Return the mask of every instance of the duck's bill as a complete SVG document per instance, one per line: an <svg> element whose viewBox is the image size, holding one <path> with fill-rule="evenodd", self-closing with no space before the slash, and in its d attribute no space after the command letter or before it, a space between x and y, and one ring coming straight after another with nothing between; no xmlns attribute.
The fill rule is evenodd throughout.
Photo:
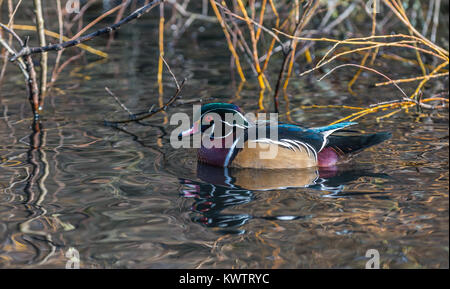
<svg viewBox="0 0 450 289"><path fill-rule="evenodd" d="M180 139L184 137L196 134L200 132L200 121L196 121L191 128L187 130L181 132L178 137Z"/></svg>

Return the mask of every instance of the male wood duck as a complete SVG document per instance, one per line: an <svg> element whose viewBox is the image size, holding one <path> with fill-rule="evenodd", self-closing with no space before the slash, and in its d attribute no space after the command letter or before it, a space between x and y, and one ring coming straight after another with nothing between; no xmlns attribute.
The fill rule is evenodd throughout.
<svg viewBox="0 0 450 289"><path fill-rule="evenodd" d="M334 132L356 124L355 122L343 122L328 126L312 128L306 128L292 124L257 121L253 122L246 118L240 108L234 104L224 103L210 103L202 106L200 118L194 121L192 128L179 134L179 138L200 133L208 138L210 143L206 146L203 140L198 153L199 162L221 167L275 169L321 167L330 167L358 152L389 139L392 135L388 132L382 132L373 134L355 135L346 136L342 135L332 135ZM261 157L274 148L276 152L273 158ZM278 137L274 139L265 136L270 136L273 129L277 130ZM220 125L223 134L217 134L214 129ZM261 135L261 125L266 133ZM244 130L242 134L237 133L238 129ZM229 121L230 113L233 117L233 121ZM240 147L237 145L240 141L244 145Z"/></svg>

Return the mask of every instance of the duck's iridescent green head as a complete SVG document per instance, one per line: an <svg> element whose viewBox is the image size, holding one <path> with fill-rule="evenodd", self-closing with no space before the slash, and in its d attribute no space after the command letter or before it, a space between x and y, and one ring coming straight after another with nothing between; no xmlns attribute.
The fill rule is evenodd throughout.
<svg viewBox="0 0 450 289"><path fill-rule="evenodd" d="M200 132L202 133L209 129L214 127L219 121L223 128L223 125L235 126L237 124L241 124L247 127L248 122L243 115L241 109L236 105L228 103L211 103L205 104L201 107L200 117L194 120L193 126L188 130L184 131L180 133L179 138L186 136L193 135Z"/></svg>
<svg viewBox="0 0 450 289"><path fill-rule="evenodd" d="M236 105L235 104L227 103L207 103L209 104L204 104L201 108L201 115L203 115L210 112L214 112L219 114L222 112L238 112L242 113L241 109Z"/></svg>

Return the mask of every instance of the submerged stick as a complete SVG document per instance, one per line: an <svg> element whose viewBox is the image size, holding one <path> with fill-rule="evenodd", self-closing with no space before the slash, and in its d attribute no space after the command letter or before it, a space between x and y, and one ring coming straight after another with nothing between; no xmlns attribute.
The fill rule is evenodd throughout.
<svg viewBox="0 0 450 289"><path fill-rule="evenodd" d="M123 109L128 113L130 117L133 117L134 115L119 99L108 87L105 87L105 89L109 95L111 95L122 108Z"/></svg>
<svg viewBox="0 0 450 289"><path fill-rule="evenodd" d="M105 88L106 90L116 101L129 115L129 119L121 121L104 121L105 125L113 126L117 128L119 123L125 123L134 122L139 123L141 120L149 118L156 114L160 112L165 112L167 108L173 104L179 97L182 89L186 80L185 77L180 85L169 65L161 54L160 58L167 68L173 79L175 83L177 88L175 94L171 97L167 103L163 104L162 101L162 94L160 94L160 106L158 110L153 110L154 105L146 112L144 112L133 114L125 105L121 103L117 96L106 87Z"/></svg>
<svg viewBox="0 0 450 289"><path fill-rule="evenodd" d="M42 5L41 0L34 0L34 5L36 20L36 28L38 32L39 44L41 47L46 46L46 42L44 28L44 21L42 9ZM47 71L48 69L47 65L48 59L48 55L45 51L41 54L40 67L41 65L40 76L40 94L41 98L40 100L39 109L42 109L43 104L45 96L47 83Z"/></svg>
<svg viewBox="0 0 450 289"><path fill-rule="evenodd" d="M156 114L160 112L166 111L168 107L172 105L179 97L186 80L184 78L180 85L177 89L175 93L164 105L159 108L155 110L151 109L149 113L139 117L126 120L116 121L105 121L105 124L110 125L115 125L123 123L137 122L151 117Z"/></svg>

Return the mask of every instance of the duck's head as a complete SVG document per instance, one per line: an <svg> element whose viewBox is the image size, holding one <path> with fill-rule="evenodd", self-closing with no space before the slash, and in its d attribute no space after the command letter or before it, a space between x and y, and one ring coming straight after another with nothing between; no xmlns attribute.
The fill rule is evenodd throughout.
<svg viewBox="0 0 450 289"><path fill-rule="evenodd" d="M228 103L211 103L205 104L201 107L200 117L194 120L193 126L189 129L180 133L178 137L180 139L183 137L193 135L199 133L204 133L207 129L213 130L215 125L219 122L222 127L232 127L239 126L246 127L249 125L247 119L243 115L241 109L236 105Z"/></svg>

